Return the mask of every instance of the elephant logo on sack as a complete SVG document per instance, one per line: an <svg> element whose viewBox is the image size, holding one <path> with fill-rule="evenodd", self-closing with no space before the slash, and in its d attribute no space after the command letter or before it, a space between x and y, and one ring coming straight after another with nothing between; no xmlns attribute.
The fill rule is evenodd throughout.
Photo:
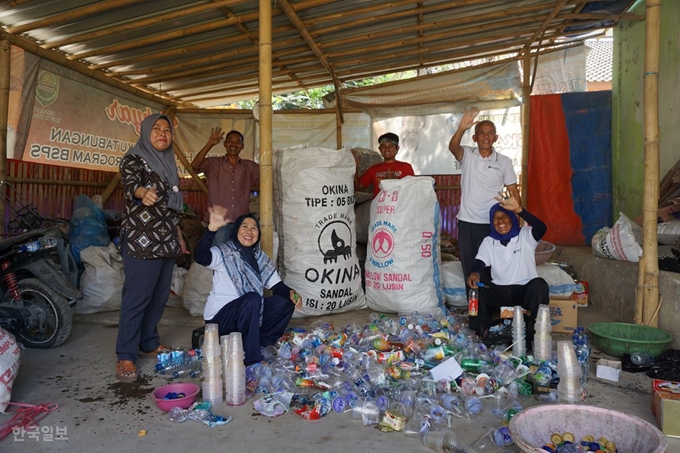
<svg viewBox="0 0 680 453"><path fill-rule="evenodd" d="M375 231L371 245L374 256L379 259L384 259L388 257L392 252L394 248L394 238L392 234L389 229L384 228L380 228Z"/></svg>
<svg viewBox="0 0 680 453"><path fill-rule="evenodd" d="M324 264L331 263L337 263L338 257L342 256L347 261L352 255L351 247L352 241L352 236L350 227L344 222L339 220L328 223L323 229L319 235L318 240L318 246L320 251L323 256L323 260Z"/></svg>

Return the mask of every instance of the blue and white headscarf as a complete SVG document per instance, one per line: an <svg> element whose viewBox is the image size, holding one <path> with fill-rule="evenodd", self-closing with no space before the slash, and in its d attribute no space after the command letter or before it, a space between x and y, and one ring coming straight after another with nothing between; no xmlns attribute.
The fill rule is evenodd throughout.
<svg viewBox="0 0 680 453"><path fill-rule="evenodd" d="M233 226L230 240L218 246L227 273L236 288L239 297L249 292L254 292L260 295L261 300L259 325L262 326L262 321L264 305L264 287L276 270L274 265L268 256L259 248L260 236L261 232L259 223L253 214L248 213L237 218ZM238 231L245 218L251 218L255 220L258 230L258 240L249 248L241 244L238 239Z"/></svg>

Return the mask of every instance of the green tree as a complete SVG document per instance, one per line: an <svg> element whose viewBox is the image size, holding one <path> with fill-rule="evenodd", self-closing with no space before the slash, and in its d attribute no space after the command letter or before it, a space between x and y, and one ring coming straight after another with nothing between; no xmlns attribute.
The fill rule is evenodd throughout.
<svg viewBox="0 0 680 453"><path fill-rule="evenodd" d="M272 106L273 110L314 109L324 109L323 100L324 96L335 91L333 85L327 86L319 87L302 90L280 95L276 95L272 97ZM368 86L415 77L418 74L416 70L384 75L356 80L352 80L344 82L345 88L352 88ZM247 109L252 109L257 100L249 100L235 103L238 108Z"/></svg>

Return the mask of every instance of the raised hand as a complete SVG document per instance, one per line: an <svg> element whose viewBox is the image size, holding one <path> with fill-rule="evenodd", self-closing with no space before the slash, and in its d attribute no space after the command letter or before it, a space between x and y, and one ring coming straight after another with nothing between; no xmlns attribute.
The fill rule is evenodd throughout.
<svg viewBox="0 0 680 453"><path fill-rule="evenodd" d="M466 130L470 129L472 127L478 123L475 119L479 113L479 109L475 107L471 107L464 110L464 114L459 124L459 128Z"/></svg>
<svg viewBox="0 0 680 453"><path fill-rule="evenodd" d="M208 139L208 143L210 146L214 146L222 142L225 133L224 132L220 127L216 127L211 129L211 133Z"/></svg>
<svg viewBox="0 0 680 453"><path fill-rule="evenodd" d="M208 229L211 231L216 231L220 228L228 223L227 216L228 210L221 206L215 205L208 208L209 216L209 222Z"/></svg>
<svg viewBox="0 0 680 453"><path fill-rule="evenodd" d="M518 211L522 211L518 201L510 191L506 194L502 192L498 192L498 196L495 197L495 201L496 199L504 209L514 212L518 213Z"/></svg>

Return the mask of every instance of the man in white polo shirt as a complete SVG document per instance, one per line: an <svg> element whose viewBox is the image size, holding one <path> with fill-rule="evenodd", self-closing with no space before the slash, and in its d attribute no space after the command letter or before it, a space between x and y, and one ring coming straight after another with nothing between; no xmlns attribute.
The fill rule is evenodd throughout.
<svg viewBox="0 0 680 453"><path fill-rule="evenodd" d="M521 204L520 195L517 186L517 176L509 158L496 152L492 146L498 138L494 123L488 120L478 122L474 121L480 110L473 108L465 111L457 130L450 140L449 149L456 159L460 162L462 170L461 181L461 201L458 216L458 249L466 283L471 272L474 260L480 245L490 231L489 220L489 208L495 204L494 197L505 188ZM461 146L463 134L474 125L475 133L472 138L477 143L478 147ZM482 276L482 282L489 281L489 275L486 271Z"/></svg>
<svg viewBox="0 0 680 453"><path fill-rule="evenodd" d="M490 235L484 239L477 254L467 284L474 289L480 281L480 274L484 268L490 268L492 280L480 289L478 315L469 317L469 327L483 337L487 329L492 323L491 314L502 306L521 306L531 314L526 321L526 347L531 350L534 331L534 324L540 304L549 304L549 287L546 281L538 276L535 260L535 249L547 230L545 223L521 207L513 196L504 197L500 194L494 199L499 202L491 207L487 216L491 223ZM520 228L517 216L524 220L528 225Z"/></svg>

